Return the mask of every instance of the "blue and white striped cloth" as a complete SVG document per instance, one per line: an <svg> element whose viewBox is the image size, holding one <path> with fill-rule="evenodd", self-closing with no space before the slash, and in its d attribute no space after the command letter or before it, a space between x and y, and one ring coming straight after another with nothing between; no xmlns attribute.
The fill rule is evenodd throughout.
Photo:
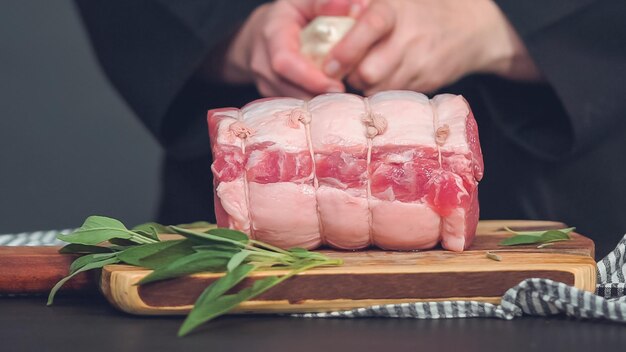
<svg viewBox="0 0 626 352"><path fill-rule="evenodd" d="M596 294L587 292L565 284L547 279L533 278L525 280L505 292L499 305L472 301L421 302L399 304L379 305L366 308L328 312L297 314L293 316L317 318L338 317L352 318L361 317L382 317L432 319L475 317L489 317L509 320L522 315L535 315L542 316L562 314L577 318L606 319L618 322L626 322L626 234L614 250L598 263Z"/></svg>
<svg viewBox="0 0 626 352"><path fill-rule="evenodd" d="M598 263L596 294L588 292L551 280L535 278L526 280L505 292L500 305L471 301L421 302L372 306L372 307L338 311L315 313L293 314L298 317L318 318L341 317L346 318L369 317L380 317L432 319L476 317L489 317L509 320L522 315L537 315L542 316L562 314L577 318L606 319L618 322L626 322L626 234L614 250ZM61 245L64 243L56 239L58 233L70 233L72 229L60 231L44 231L6 235L0 235L0 246L44 246Z"/></svg>
<svg viewBox="0 0 626 352"><path fill-rule="evenodd" d="M57 235L71 233L73 229L60 230L62 231L56 230L30 232L26 232L15 234L0 234L0 246L59 246L66 243L55 238Z"/></svg>

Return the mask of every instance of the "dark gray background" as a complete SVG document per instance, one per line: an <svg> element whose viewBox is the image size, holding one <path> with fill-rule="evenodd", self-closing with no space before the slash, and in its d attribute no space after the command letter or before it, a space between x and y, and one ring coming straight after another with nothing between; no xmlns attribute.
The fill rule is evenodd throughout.
<svg viewBox="0 0 626 352"><path fill-rule="evenodd" d="M87 215L96 214L113 216L131 224L151 220L156 209L160 149L123 101L106 80L94 58L77 13L70 0L0 0L0 233L65 228L79 226Z"/></svg>

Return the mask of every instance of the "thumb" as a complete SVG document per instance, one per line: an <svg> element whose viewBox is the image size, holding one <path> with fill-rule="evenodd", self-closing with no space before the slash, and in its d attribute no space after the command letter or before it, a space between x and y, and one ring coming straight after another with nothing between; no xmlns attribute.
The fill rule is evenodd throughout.
<svg viewBox="0 0 626 352"><path fill-rule="evenodd" d="M394 9L387 3L382 1L377 1L368 6L359 16L356 22L341 41L332 49L330 54L325 61L324 68L325 73L330 77L341 77L352 70L375 44L390 33L391 33L395 26L396 18Z"/></svg>

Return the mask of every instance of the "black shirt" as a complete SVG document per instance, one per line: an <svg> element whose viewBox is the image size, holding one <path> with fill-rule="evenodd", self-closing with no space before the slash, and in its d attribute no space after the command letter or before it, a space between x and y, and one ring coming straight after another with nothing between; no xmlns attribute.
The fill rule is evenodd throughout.
<svg viewBox="0 0 626 352"><path fill-rule="evenodd" d="M612 248L626 231L626 24L626 1L549 0L538 3L514 0L498 0L497 3L516 29L545 78L543 83L521 83L486 75L468 77L442 91L465 95L477 118L485 163L485 176L479 187L481 219L546 219L563 221L596 240L598 254L602 255ZM207 109L228 106L239 107L259 97L254 87L234 87L207 80L199 72L208 60L219 54L223 46L253 9L265 1L241 0L154 0L132 1L120 0L98 1L76 0L99 61L108 77L165 150L162 179L162 190L158 221L165 223L183 223L202 219L214 220L210 150L205 118Z"/></svg>

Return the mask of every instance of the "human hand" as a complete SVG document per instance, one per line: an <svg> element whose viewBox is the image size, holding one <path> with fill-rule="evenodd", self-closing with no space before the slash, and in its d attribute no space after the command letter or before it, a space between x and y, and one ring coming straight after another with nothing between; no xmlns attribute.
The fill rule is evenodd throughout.
<svg viewBox="0 0 626 352"><path fill-rule="evenodd" d="M315 95L328 92L342 92L346 89L340 79L329 77L309 59L300 53L300 33L303 27L318 15L348 15L353 5L353 0L279 0L258 7L250 16L231 43L226 53L222 79L228 83L241 84L254 83L262 96L288 96L300 98L309 98Z"/></svg>
<svg viewBox="0 0 626 352"><path fill-rule="evenodd" d="M355 25L332 51L325 63L324 70L329 76L338 78L348 74L348 84L368 94L389 89L408 89L423 92L432 92L471 73L494 73L510 79L535 80L541 76L521 41L503 14L492 0L373 0L359 16Z"/></svg>

